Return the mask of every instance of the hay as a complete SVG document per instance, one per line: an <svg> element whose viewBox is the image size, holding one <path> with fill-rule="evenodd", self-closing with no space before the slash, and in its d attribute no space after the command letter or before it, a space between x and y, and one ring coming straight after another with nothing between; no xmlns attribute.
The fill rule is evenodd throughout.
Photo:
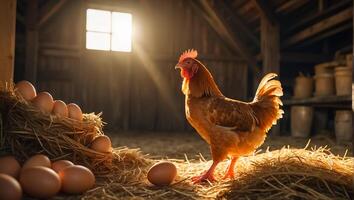
<svg viewBox="0 0 354 200"><path fill-rule="evenodd" d="M103 134L102 129L103 124L99 115L91 114L85 114L83 123L68 119L63 119L43 114L19 97L15 95L11 87L0 93L0 153L13 153L22 161L36 153L45 153L52 159L68 159L87 166L95 172L97 179L95 188L80 196L59 195L55 199L166 199L170 200L179 199L325 199L351 199L354 195L354 158L350 157L333 155L325 146L313 150L284 148L274 151L268 151L250 156L240 158L236 165L236 177L232 180L221 180L215 183L208 183L201 185L195 185L191 183L190 177L197 175L208 169L211 163L200 156L199 160L191 160L187 158L183 160L169 160L176 164L179 174L174 184L168 187L156 187L149 184L146 179L146 174L149 166L160 160L152 160L147 156L140 153L138 149L130 149L125 147L115 148L112 153L107 154L96 152L88 148L91 141L96 137ZM216 170L216 177L220 180L227 163L223 161Z"/></svg>
<svg viewBox="0 0 354 200"><path fill-rule="evenodd" d="M227 162L221 163L216 172L216 177L220 180L215 183L208 183L201 185L192 185L190 177L197 175L208 169L211 163L210 161L205 161L202 156L199 161L195 160L169 160L177 164L179 176L176 181L172 186L166 187L155 187L146 182L144 177L139 181L128 184L122 184L118 181L111 179L107 183L103 184L88 192L79 198L86 199L167 199L171 200L178 199L351 199L354 195L354 158L343 156L336 156L330 153L328 149L322 147L312 150L284 148L259 154L241 158L236 165L236 176L234 180L222 180L223 170L226 169Z"/></svg>
<svg viewBox="0 0 354 200"><path fill-rule="evenodd" d="M13 86L8 86L5 88L0 89L0 154L11 154L16 156L18 160L22 162L31 156L40 153L46 154L52 160L67 159L72 161L77 164L82 164L93 170L96 175L104 176L114 170L120 170L118 177L123 180L129 174L135 177L135 171L141 166L146 165L148 159L142 158L139 151L135 149L121 148L117 149L111 153L103 153L95 151L89 148L90 143L98 136L103 135L102 127L104 123L102 121L99 114L97 115L93 113L85 114L82 122L68 118L59 117L43 113L38 109L34 107L20 96L15 94Z"/></svg>

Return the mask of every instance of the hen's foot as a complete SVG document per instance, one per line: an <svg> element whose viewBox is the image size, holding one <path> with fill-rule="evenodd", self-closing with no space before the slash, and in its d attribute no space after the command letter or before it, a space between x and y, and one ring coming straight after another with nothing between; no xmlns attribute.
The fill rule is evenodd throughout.
<svg viewBox="0 0 354 200"><path fill-rule="evenodd" d="M212 174L208 173L205 173L199 176L192 177L192 181L195 185L196 184L204 182L215 182L216 180L214 176Z"/></svg>
<svg viewBox="0 0 354 200"><path fill-rule="evenodd" d="M238 157L233 157L231 160L231 161L223 178L224 179L234 179L235 175L234 169L235 167L236 162L238 159Z"/></svg>
<svg viewBox="0 0 354 200"><path fill-rule="evenodd" d="M235 175L233 168L232 170L230 169L228 169L223 178L224 180L227 179L234 179Z"/></svg>

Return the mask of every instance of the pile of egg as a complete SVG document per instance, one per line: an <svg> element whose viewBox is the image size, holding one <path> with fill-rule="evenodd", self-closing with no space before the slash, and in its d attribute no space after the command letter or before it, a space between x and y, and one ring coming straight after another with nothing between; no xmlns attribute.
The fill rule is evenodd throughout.
<svg viewBox="0 0 354 200"><path fill-rule="evenodd" d="M81 108L77 104L73 103L66 105L64 101L58 100L54 100L51 94L47 92L41 92L37 94L35 87L31 83L27 81L19 81L15 86L15 92L29 102L31 102L33 106L45 113L55 115L59 117L68 117L75 120L81 121L83 120L83 116ZM110 138L106 136L102 135L95 138L90 147L94 150L100 152L106 153L112 151L112 147Z"/></svg>
<svg viewBox="0 0 354 200"><path fill-rule="evenodd" d="M23 192L29 196L36 198L45 199L50 198L61 192L68 194L80 194L92 188L95 183L95 175L87 168L80 165L74 165L71 161L65 160L59 160L52 163L46 155L39 154L29 158L29 159L21 166L14 156L6 156L0 157L0 199L8 199L17 200L22 198Z"/></svg>

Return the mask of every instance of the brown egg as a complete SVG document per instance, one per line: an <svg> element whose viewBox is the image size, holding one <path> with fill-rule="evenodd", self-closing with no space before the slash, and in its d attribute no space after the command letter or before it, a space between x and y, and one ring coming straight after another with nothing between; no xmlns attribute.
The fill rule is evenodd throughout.
<svg viewBox="0 0 354 200"><path fill-rule="evenodd" d="M59 172L59 175L61 179L62 183L62 191L69 194L80 194L90 189L94 186L95 182L95 177L93 173L87 168L83 166L77 165L73 165L75 166L70 166L65 168Z"/></svg>
<svg viewBox="0 0 354 200"><path fill-rule="evenodd" d="M166 186L171 184L174 180L177 174L177 169L175 165L173 163L163 161L165 162L160 162L152 166L149 170L147 176L148 180L153 184L157 186Z"/></svg>
<svg viewBox="0 0 354 200"><path fill-rule="evenodd" d="M54 102L52 96L47 92L40 92L42 93L38 93L38 94L32 101L33 105L42 111L42 112L51 113L53 108Z"/></svg>
<svg viewBox="0 0 354 200"><path fill-rule="evenodd" d="M22 168L23 169L31 167L40 166L46 167L49 168L51 167L51 163L50 159L46 156L42 154L38 154L38 155L33 156L28 159L24 164Z"/></svg>
<svg viewBox="0 0 354 200"><path fill-rule="evenodd" d="M59 160L52 163L52 169L58 173L60 172L58 171L60 171L66 167L74 165L71 161L67 160Z"/></svg>
<svg viewBox="0 0 354 200"><path fill-rule="evenodd" d="M0 157L0 173L6 174L11 176L15 178L17 178L20 172L21 168L20 164L19 163L14 156L2 156L4 157Z"/></svg>
<svg viewBox="0 0 354 200"><path fill-rule="evenodd" d="M56 100L55 99L53 108L52 112L53 114L59 116L64 117L68 117L68 109L65 103L66 102L64 102L60 100Z"/></svg>
<svg viewBox="0 0 354 200"><path fill-rule="evenodd" d="M54 196L60 191L61 185L61 181L58 174L53 170L52 169L40 166L35 166L37 167L31 167L24 169L21 173L20 178L19 180L21 185L24 192L33 197L38 198L49 198Z"/></svg>
<svg viewBox="0 0 354 200"><path fill-rule="evenodd" d="M20 185L16 179L6 174L0 174L0 199L3 200L20 200L22 197L22 190Z"/></svg>
<svg viewBox="0 0 354 200"><path fill-rule="evenodd" d="M36 90L35 88L30 82L26 81L20 81L15 85L15 89L16 93L21 95L24 99L29 101L36 97Z"/></svg>
<svg viewBox="0 0 354 200"><path fill-rule="evenodd" d="M112 151L112 147L110 138L107 136L103 135L95 138L91 145L91 148L96 151L101 152L110 152Z"/></svg>
<svg viewBox="0 0 354 200"><path fill-rule="evenodd" d="M78 105L74 103L71 103L67 105L69 115L69 119L70 118L77 120L82 121L83 117L83 115L81 109Z"/></svg>

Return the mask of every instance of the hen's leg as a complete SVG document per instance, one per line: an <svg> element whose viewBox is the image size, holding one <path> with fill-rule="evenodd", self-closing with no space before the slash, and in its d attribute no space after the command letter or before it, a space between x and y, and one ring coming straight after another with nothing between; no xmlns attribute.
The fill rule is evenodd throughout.
<svg viewBox="0 0 354 200"><path fill-rule="evenodd" d="M223 179L227 179L228 178L233 179L234 177L234 169L236 162L238 159L238 157L233 157L232 156L231 161L227 169L223 178Z"/></svg>
<svg viewBox="0 0 354 200"><path fill-rule="evenodd" d="M219 162L217 162L213 161L213 163L210 168L206 172L199 176L192 177L192 180L194 184L203 182L208 181L213 182L217 180L215 179L213 174L214 174L215 169Z"/></svg>

